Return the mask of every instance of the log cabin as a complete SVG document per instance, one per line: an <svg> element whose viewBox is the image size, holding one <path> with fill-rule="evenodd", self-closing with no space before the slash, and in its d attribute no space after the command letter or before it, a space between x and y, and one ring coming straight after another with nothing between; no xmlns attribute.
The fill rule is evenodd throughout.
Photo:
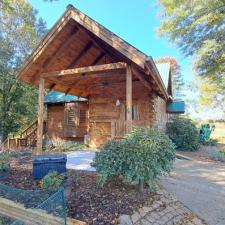
<svg viewBox="0 0 225 225"><path fill-rule="evenodd" d="M43 144L44 97L45 89L52 91L57 91L87 99L88 114L86 128L86 132L89 137L89 147L98 147L107 141L116 138L121 138L135 126L154 127L164 130L168 119L167 105L172 102L172 88L170 68L166 65L156 65L151 57L145 54L80 11L69 4L66 11L44 38L26 61L18 72L17 76L17 80L22 81L35 86L39 87L38 114L37 145L37 150L41 153ZM74 124L67 130L60 134L64 137L68 135L74 138L79 138L79 119L72 118L69 123ZM84 104L76 103L72 111L70 104L67 111L71 110L71 114L78 113L78 105ZM49 118L50 127L57 123L53 119ZM53 138L54 134L50 133L50 138ZM64 119L64 126L68 126Z"/></svg>

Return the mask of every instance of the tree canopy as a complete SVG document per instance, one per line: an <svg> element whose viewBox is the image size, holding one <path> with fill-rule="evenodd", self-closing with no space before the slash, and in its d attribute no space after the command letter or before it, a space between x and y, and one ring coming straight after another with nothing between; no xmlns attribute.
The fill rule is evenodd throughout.
<svg viewBox="0 0 225 225"><path fill-rule="evenodd" d="M0 135L2 139L6 138L8 134L17 132L23 126L35 119L36 113L37 94L35 88L21 83L16 82L15 77L16 72L23 61L31 52L40 40L40 39L46 31L46 25L42 19L37 19L37 11L33 9L31 5L25 0L0 0L0 78L0 116L1 126Z"/></svg>
<svg viewBox="0 0 225 225"><path fill-rule="evenodd" d="M225 18L225 0L189 0L191 1L183 0L159 0L163 8L162 17L162 23L158 33L161 35L166 35L170 41L176 43L185 56L195 56L195 68L198 74L203 77L207 77L212 82L214 82L218 89L222 90L225 85Z"/></svg>

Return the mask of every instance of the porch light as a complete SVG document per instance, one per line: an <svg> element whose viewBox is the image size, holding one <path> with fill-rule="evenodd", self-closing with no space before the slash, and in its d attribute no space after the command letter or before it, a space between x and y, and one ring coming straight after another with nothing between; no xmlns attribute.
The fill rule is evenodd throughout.
<svg viewBox="0 0 225 225"><path fill-rule="evenodd" d="M121 104L119 99L117 99L116 104L117 107L121 106L119 105Z"/></svg>

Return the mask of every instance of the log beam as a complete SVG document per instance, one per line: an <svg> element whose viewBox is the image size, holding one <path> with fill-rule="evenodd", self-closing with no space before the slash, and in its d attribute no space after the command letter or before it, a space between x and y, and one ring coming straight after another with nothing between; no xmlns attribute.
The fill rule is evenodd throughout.
<svg viewBox="0 0 225 225"><path fill-rule="evenodd" d="M40 78L39 83L39 88L38 105L38 119L37 136L37 154L38 154L42 153L43 143L43 132L44 114L44 92L45 80L42 78Z"/></svg>
<svg viewBox="0 0 225 225"><path fill-rule="evenodd" d="M126 77L126 111L127 127L127 132L130 132L132 129L132 72L130 64L127 68Z"/></svg>
<svg viewBox="0 0 225 225"><path fill-rule="evenodd" d="M57 71L46 73L41 74L41 78L51 78L56 77L54 78L65 77L75 77L79 76L84 73L88 75L89 74L95 74L107 72L114 70L126 69L127 65L128 64L121 62L116 63L106 64L93 66L83 67L72 69Z"/></svg>

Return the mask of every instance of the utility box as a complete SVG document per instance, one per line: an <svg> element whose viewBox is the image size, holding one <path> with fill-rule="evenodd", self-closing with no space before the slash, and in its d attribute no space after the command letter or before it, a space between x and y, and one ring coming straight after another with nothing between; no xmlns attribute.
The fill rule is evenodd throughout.
<svg viewBox="0 0 225 225"><path fill-rule="evenodd" d="M55 171L61 174L61 173L65 173L66 171L67 156L64 154L55 154L53 155L43 155L37 156L33 158L33 169L32 176L33 174L33 179L37 180L41 179L50 172L53 171Z"/></svg>

